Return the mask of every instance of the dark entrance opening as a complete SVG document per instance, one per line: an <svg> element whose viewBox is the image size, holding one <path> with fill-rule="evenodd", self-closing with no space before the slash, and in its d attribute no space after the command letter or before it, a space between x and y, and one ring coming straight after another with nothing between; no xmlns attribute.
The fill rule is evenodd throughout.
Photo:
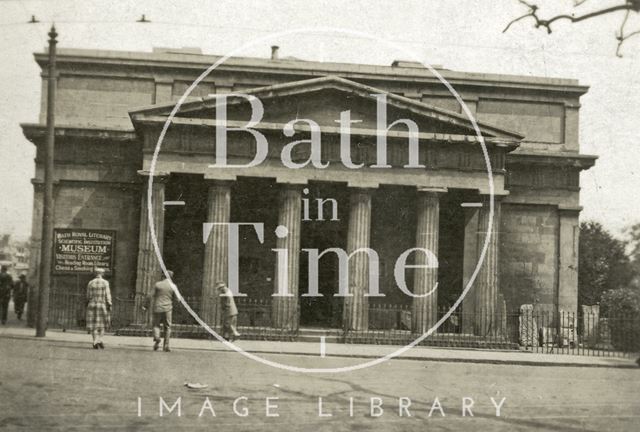
<svg viewBox="0 0 640 432"><path fill-rule="evenodd" d="M278 187L274 179L238 176L231 190L231 202L230 221L238 223L264 223L264 241L261 243L253 226L240 226L239 231L239 254L238 271L240 292L246 294L247 298L238 298L235 302L239 305L246 301L253 302L258 302L260 319L265 319L270 313L269 303L274 290L273 279L275 268L275 256L271 249L276 247L276 241L273 233L277 225L278 211Z"/></svg>
<svg viewBox="0 0 640 432"><path fill-rule="evenodd" d="M450 189L447 193L442 194L440 202L438 262L438 318L448 311L457 300L463 291L464 264L465 214L464 209L461 204L468 201L477 201L477 198L473 199L466 191ZM459 333L461 325L459 314L461 307L437 330L442 333Z"/></svg>
<svg viewBox="0 0 640 432"><path fill-rule="evenodd" d="M207 195L207 186L200 175L172 174L167 181L165 188L165 201L184 201L184 205L176 206L166 206L164 210L164 234L163 257L167 268L174 272L173 278L181 293L188 301L192 301L200 297L202 289L202 268L204 256L204 246L202 240L202 224L206 219Z"/></svg>
<svg viewBox="0 0 640 432"><path fill-rule="evenodd" d="M301 239L301 249L318 249L319 253L330 248L340 248L346 251L346 242L348 226L349 208L348 192L343 184L323 182L311 182L303 192L303 199L307 199L309 204L309 220L302 220ZM303 296L308 292L309 280L309 254L301 250L299 283L300 325L310 327L339 328L342 324L343 298L333 296L338 290L338 259L336 254L329 252L319 260L318 271L318 290L321 297L313 297ZM319 216L318 210L319 200L324 200L322 220L318 220ZM334 213L333 208L334 204L330 199L335 200L337 208L336 212L338 220L332 220Z"/></svg>

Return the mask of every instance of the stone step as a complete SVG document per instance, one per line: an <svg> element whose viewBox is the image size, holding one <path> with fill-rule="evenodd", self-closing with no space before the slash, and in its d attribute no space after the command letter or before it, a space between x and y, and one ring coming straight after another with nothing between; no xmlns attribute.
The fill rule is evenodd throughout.
<svg viewBox="0 0 640 432"><path fill-rule="evenodd" d="M298 328L298 334L302 336L318 337L322 336L331 337L337 337L342 336L344 330L332 328L316 328L311 327L311 328Z"/></svg>
<svg viewBox="0 0 640 432"><path fill-rule="evenodd" d="M415 337L408 332L401 331L389 333L373 331L364 334L350 333L345 337L341 329L305 328L300 328L297 335L283 333L277 330L268 328L260 328L240 327L239 331L243 334L243 339L254 340L293 341L318 343L323 335L326 343L345 343L379 345L402 345L410 343ZM445 334L437 334L421 342L422 346L486 349L519 350L519 344L507 341L488 341L479 336L471 335ZM210 339L214 337L197 325L174 325L172 329L172 336L179 338ZM138 336L151 337L151 329L146 326L138 324L119 329L115 335L128 336Z"/></svg>
<svg viewBox="0 0 640 432"><path fill-rule="evenodd" d="M321 335L298 335L296 341L302 342L306 342L319 343L321 340ZM342 343L342 336L325 336L325 343Z"/></svg>

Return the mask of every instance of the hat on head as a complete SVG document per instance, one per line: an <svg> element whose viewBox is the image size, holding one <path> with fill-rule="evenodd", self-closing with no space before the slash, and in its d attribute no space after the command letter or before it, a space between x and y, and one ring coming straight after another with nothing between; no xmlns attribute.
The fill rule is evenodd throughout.
<svg viewBox="0 0 640 432"><path fill-rule="evenodd" d="M215 286L217 290L218 289L224 287L226 287L226 284L224 282L220 281L218 282L217 282Z"/></svg>
<svg viewBox="0 0 640 432"><path fill-rule="evenodd" d="M94 273L97 274L103 274L105 273L105 269L97 267L94 269Z"/></svg>

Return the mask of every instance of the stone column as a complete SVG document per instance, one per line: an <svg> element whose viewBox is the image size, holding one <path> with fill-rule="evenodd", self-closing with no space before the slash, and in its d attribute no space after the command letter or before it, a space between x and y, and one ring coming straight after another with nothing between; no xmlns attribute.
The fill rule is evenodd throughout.
<svg viewBox="0 0 640 432"><path fill-rule="evenodd" d="M484 259L475 283L475 334L482 336L496 335L499 331L498 327L499 323L497 314L502 310L498 307L499 281L498 260L499 244L498 235L500 224L501 204L499 196L494 196L494 214L490 239ZM488 230L490 219L490 195L481 195L482 206L478 211L478 238L477 242L478 252L478 259L480 259Z"/></svg>
<svg viewBox="0 0 640 432"><path fill-rule="evenodd" d="M426 333L437 321L437 289L433 290L438 282L438 268L415 267L414 274L413 294L422 295L433 291L431 295L424 297L414 297L412 304L412 332L417 333ZM442 189L435 189L419 188L417 196L417 214L416 247L430 250L437 258L438 254L439 228L439 194L446 191ZM422 253L416 253L416 265L428 265L427 256Z"/></svg>
<svg viewBox="0 0 640 432"><path fill-rule="evenodd" d="M219 303L219 296L215 289L216 282L221 281L228 284L228 227L224 225L213 225L204 246L204 255L200 313L203 320L211 326L215 327L220 324ZM232 181L210 180L207 195L207 214L206 223L222 224L230 222L231 192Z"/></svg>
<svg viewBox="0 0 640 432"><path fill-rule="evenodd" d="M160 279L161 273L158 257L153 245L149 221L148 190L148 179L149 173L139 172L143 180L141 202L138 254L137 261L136 288L134 322L140 324L148 323L150 316L149 312L144 312L141 307L146 298L151 292L156 282ZM154 223L156 237L160 253L162 253L164 237L164 208L166 175L154 175L152 187L152 195L151 212Z"/></svg>
<svg viewBox="0 0 640 432"><path fill-rule="evenodd" d="M349 291L351 295L344 298L343 323L347 331L368 330L368 298L364 295L368 293L369 269L369 259L367 253L358 253L351 257L348 265L349 275ZM370 243L371 211L372 189L360 188L351 188L350 199L350 207L347 246L347 253L351 254L357 249L369 247Z"/></svg>
<svg viewBox="0 0 640 432"><path fill-rule="evenodd" d="M276 261L274 283L274 295L286 287L287 296L273 295L272 300L272 326L279 329L294 330L298 328L299 320L298 306L299 280L299 263L301 232L301 186L293 184L282 184L279 194L279 209L278 226L276 230L276 248L280 250ZM282 283L284 288L279 288ZM281 256L283 261L279 263Z"/></svg>

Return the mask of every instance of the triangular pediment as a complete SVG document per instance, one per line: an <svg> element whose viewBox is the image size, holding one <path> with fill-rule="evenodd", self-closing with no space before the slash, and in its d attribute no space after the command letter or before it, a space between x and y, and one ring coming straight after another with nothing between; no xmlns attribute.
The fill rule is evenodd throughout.
<svg viewBox="0 0 640 432"><path fill-rule="evenodd" d="M421 132L475 136L476 133L469 119L464 115L435 107L431 105L336 76L323 77L245 90L241 93L257 97L265 109L260 121L267 124L285 124L296 119L310 119L322 127L334 130L339 126L340 113L349 110L353 130L375 130L378 125L378 114L381 95L386 96L386 124L389 125L397 120L408 119L415 122ZM217 94L183 103L175 116L183 118L216 120L216 105L224 95ZM253 112L246 98L226 96L227 121L247 121ZM175 103L137 109L129 112L133 122L147 118L167 118L175 108ZM524 137L516 132L506 130L483 122L477 123L484 137L500 138L510 141L520 141ZM398 124L390 130L407 130L406 125Z"/></svg>

